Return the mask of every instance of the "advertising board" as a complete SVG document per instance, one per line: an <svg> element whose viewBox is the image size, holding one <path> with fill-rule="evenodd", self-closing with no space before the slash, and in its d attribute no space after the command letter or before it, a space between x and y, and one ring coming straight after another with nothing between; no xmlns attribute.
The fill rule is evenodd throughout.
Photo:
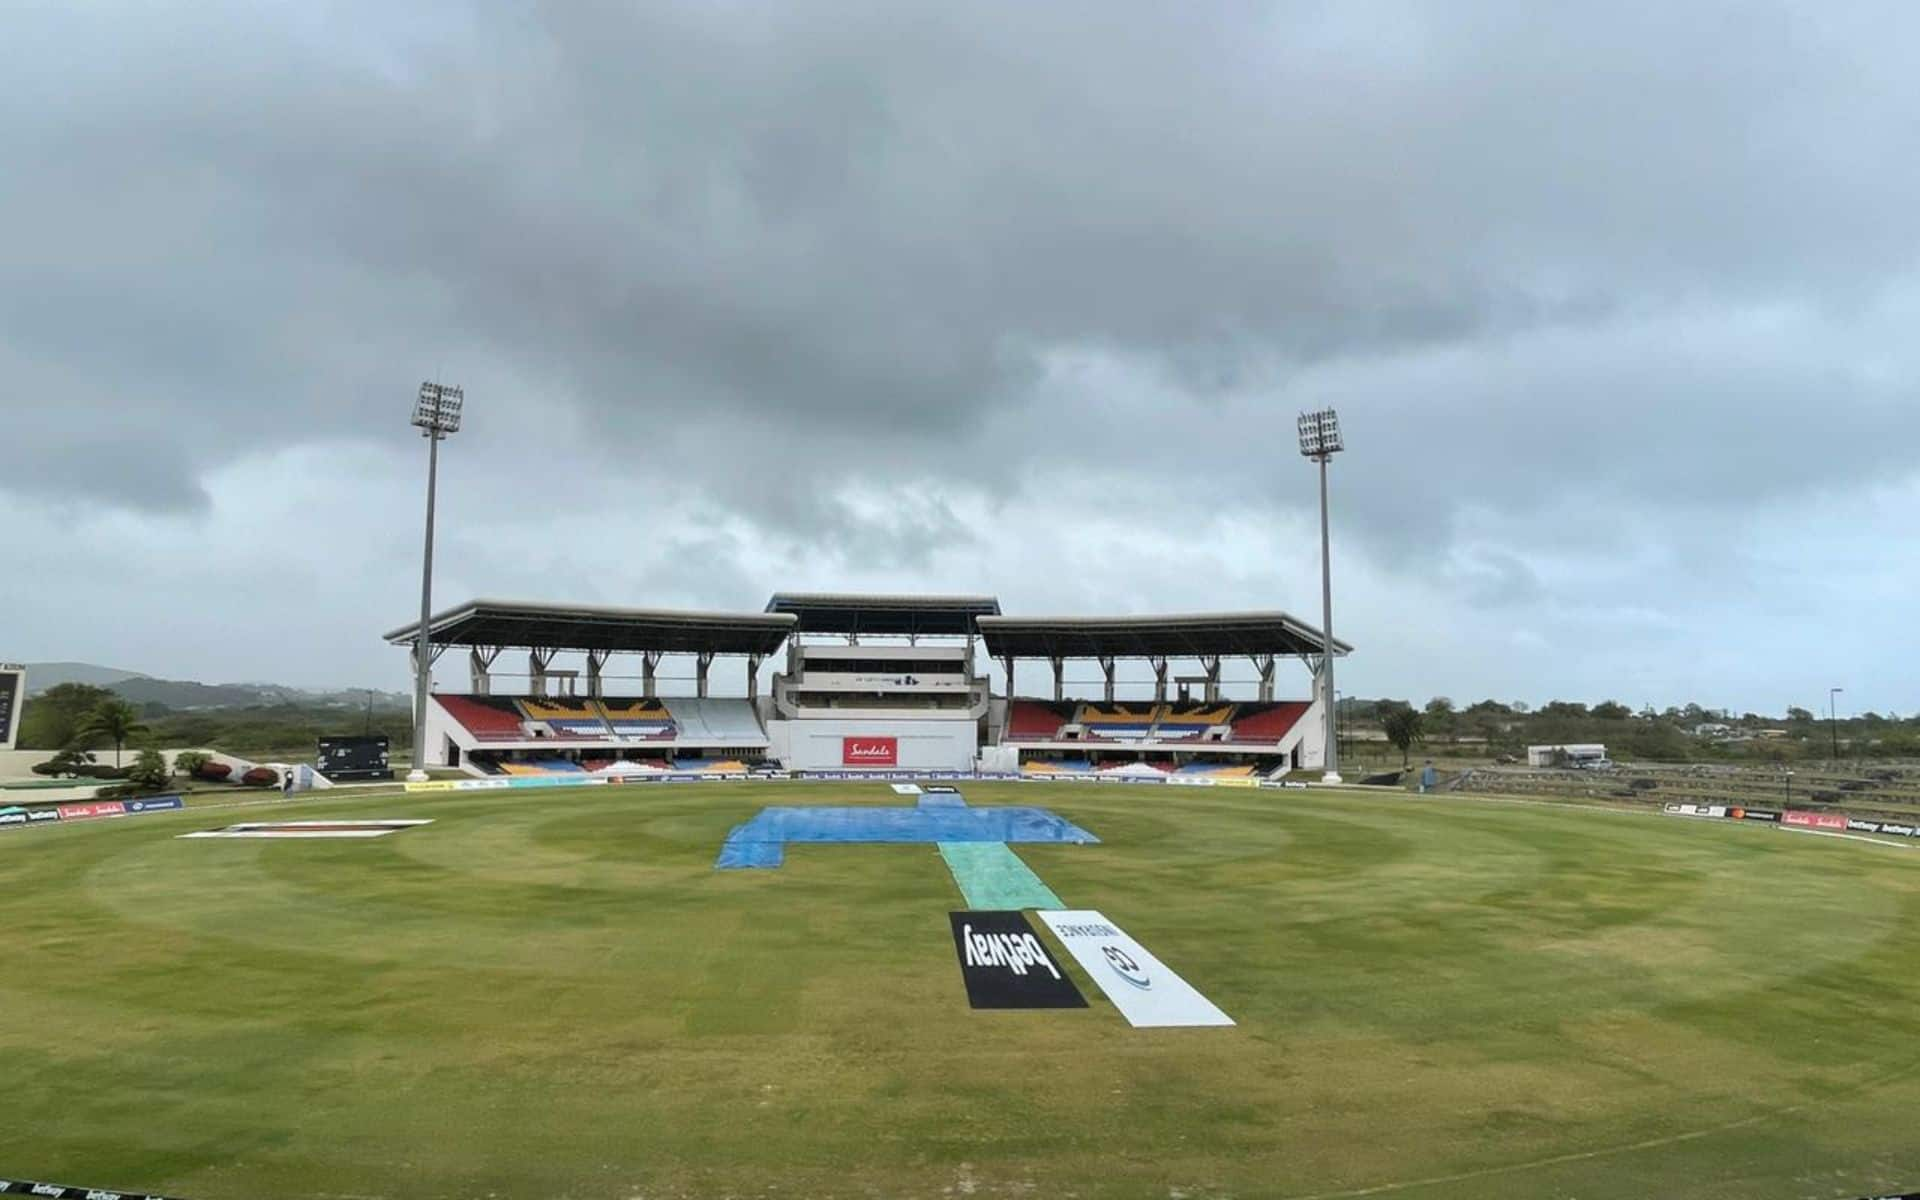
<svg viewBox="0 0 1920 1200"><path fill-rule="evenodd" d="M1087 1002L1020 912L971 910L950 913L951 928L970 1006L977 1009L1086 1008Z"/></svg>
<svg viewBox="0 0 1920 1200"><path fill-rule="evenodd" d="M1827 830L1844 831L1847 827L1847 819L1843 814L1812 812L1801 810L1787 810L1782 817L1783 823L1790 826Z"/></svg>
<svg viewBox="0 0 1920 1200"><path fill-rule="evenodd" d="M125 805L118 801L96 801L78 803L59 806L58 810L61 820L65 821L120 816L126 812Z"/></svg>
<svg viewBox="0 0 1920 1200"><path fill-rule="evenodd" d="M1096 982L1133 1027L1232 1026L1234 1021L1132 938L1096 910L1039 911L1039 918Z"/></svg>
<svg viewBox="0 0 1920 1200"><path fill-rule="evenodd" d="M842 765L857 767L892 767L898 764L898 738L893 736L847 736L842 738Z"/></svg>

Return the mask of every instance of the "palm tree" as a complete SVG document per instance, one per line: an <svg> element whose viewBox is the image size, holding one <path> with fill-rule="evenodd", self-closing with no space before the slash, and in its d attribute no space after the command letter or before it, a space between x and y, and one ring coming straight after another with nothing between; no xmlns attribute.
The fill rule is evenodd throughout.
<svg viewBox="0 0 1920 1200"><path fill-rule="evenodd" d="M87 738L100 737L110 739L114 744L116 769L121 765L121 752L126 740L134 734L147 732L149 727L138 719L139 715L132 705L124 700L116 698L103 701L88 714L78 730L79 736Z"/></svg>

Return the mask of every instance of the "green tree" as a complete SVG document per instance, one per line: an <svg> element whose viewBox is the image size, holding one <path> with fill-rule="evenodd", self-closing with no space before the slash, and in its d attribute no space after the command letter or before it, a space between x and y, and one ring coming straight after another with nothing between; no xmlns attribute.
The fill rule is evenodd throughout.
<svg viewBox="0 0 1920 1200"><path fill-rule="evenodd" d="M1404 701L1382 702L1381 711L1382 728L1389 742L1403 753L1403 768L1409 765L1410 748L1415 744L1424 741L1424 722L1422 714Z"/></svg>
<svg viewBox="0 0 1920 1200"><path fill-rule="evenodd" d="M1809 710L1799 707L1790 707L1787 711L1787 720L1792 723L1806 723L1813 721L1813 715Z"/></svg>
<svg viewBox="0 0 1920 1200"><path fill-rule="evenodd" d="M1607 720L1624 720L1631 716L1630 710L1623 704L1616 701L1606 701L1594 706L1591 711L1591 715L1595 718Z"/></svg>
<svg viewBox="0 0 1920 1200"><path fill-rule="evenodd" d="M147 732L148 726L139 720L139 715L132 705L116 696L100 703L81 723L78 736L85 738L100 738L112 741L115 752L115 767L121 766L121 753L125 743L134 734Z"/></svg>
<svg viewBox="0 0 1920 1200"><path fill-rule="evenodd" d="M172 778L172 772L163 753L159 749L147 748L140 751L128 776L129 781L145 791L162 791L168 786Z"/></svg>
<svg viewBox="0 0 1920 1200"><path fill-rule="evenodd" d="M62 683L27 701L22 712L19 742L21 748L60 750L75 741L88 714L101 704L116 697L109 689L78 683Z"/></svg>

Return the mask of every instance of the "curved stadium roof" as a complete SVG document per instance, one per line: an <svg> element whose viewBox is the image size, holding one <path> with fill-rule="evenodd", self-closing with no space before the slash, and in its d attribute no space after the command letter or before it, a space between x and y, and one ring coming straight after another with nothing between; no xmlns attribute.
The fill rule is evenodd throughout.
<svg viewBox="0 0 1920 1200"><path fill-rule="evenodd" d="M1281 611L1079 617L1017 617L1000 615L998 600L988 596L912 596L776 593L762 613L732 613L476 599L438 613L428 623L433 644L584 651L770 655L798 632L863 635L983 636L988 653L997 658L1187 658L1213 656L1314 655L1321 652L1320 630ZM388 632L384 639L404 646L416 637L417 621ZM1335 655L1349 654L1352 647L1335 639Z"/></svg>
<svg viewBox="0 0 1920 1200"><path fill-rule="evenodd" d="M1186 658L1206 656L1309 655L1322 652L1321 631L1281 611L1263 612L1111 616L1107 617L1025 617L983 616L977 621L989 654L995 657L1034 658ZM1349 654L1352 647L1335 638L1335 656Z"/></svg>
<svg viewBox="0 0 1920 1200"><path fill-rule="evenodd" d="M780 592L772 595L765 612L791 614L798 619L797 632L866 635L965 636L975 632L978 619L1001 612L997 598L981 595L872 595Z"/></svg>
<svg viewBox="0 0 1920 1200"><path fill-rule="evenodd" d="M776 651L794 629L797 618L787 614L703 612L477 599L439 613L429 619L428 632L432 644L616 652L712 653L767 656ZM388 632L385 641L405 645L417 637L418 621Z"/></svg>

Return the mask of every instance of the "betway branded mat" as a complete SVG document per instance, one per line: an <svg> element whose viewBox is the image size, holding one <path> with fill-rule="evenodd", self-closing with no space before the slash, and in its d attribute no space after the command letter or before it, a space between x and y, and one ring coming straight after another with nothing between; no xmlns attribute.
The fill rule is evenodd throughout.
<svg viewBox="0 0 1920 1200"><path fill-rule="evenodd" d="M1037 915L1134 1027L1232 1026L1235 1022L1132 938L1096 910L1041 911Z"/></svg>
<svg viewBox="0 0 1920 1200"><path fill-rule="evenodd" d="M952 930L970 1006L977 1009L1087 1008L1086 1001L1019 911L970 910L949 913Z"/></svg>
<svg viewBox="0 0 1920 1200"><path fill-rule="evenodd" d="M342 821L298 821L236 824L220 829L178 835L184 839L228 838L233 839L352 839L382 837L407 829L431 823L427 818L400 820Z"/></svg>

